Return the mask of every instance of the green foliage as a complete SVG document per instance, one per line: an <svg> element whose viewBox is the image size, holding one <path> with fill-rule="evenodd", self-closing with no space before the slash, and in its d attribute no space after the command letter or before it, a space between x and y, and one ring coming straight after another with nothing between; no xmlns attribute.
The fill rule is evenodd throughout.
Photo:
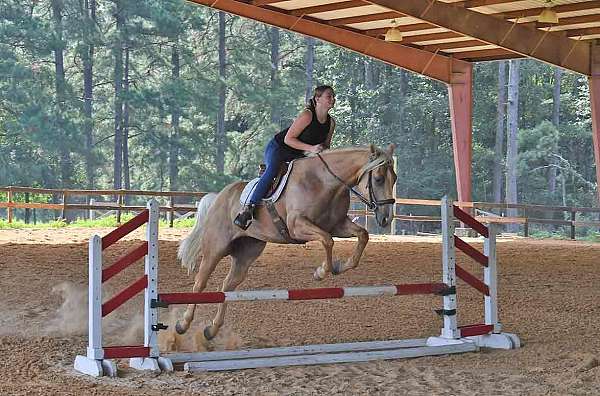
<svg viewBox="0 0 600 396"><path fill-rule="evenodd" d="M27 228L30 226L23 221L14 221L10 223L9 224L7 220L1 219L0 220L0 229L20 229Z"/></svg>
<svg viewBox="0 0 600 396"><path fill-rule="evenodd" d="M600 242L600 232L591 232L587 234L583 239L589 242Z"/></svg>
<svg viewBox="0 0 600 396"><path fill-rule="evenodd" d="M216 191L234 180L254 178L266 143L276 132L288 126L302 108L306 87L305 62L306 44L302 36L280 30L278 62L271 64L271 27L233 16L226 16L226 79L220 81L218 54L218 12L182 0L98 2L95 22L80 1L65 0L62 15L62 32L54 25L50 0L23 2L5 0L0 15L0 185L86 188L110 188L113 184L113 156L115 145L115 105L122 100L129 112L128 166L132 189L169 190L173 182L169 166L176 161L178 190ZM338 124L333 146L395 143L398 162L398 192L399 196L437 199L445 193L456 197L452 143L447 90L444 85L341 48L316 41L313 85L330 84L336 89L337 103L332 113ZM554 79L552 66L529 60L521 62L518 201L522 202L595 206L596 202L588 84L585 78L568 72L562 76L560 122L558 128L551 124ZM491 201L497 113L497 62L485 62L474 66L473 151L473 200ZM226 136L225 173L217 172L215 135L219 102L218 91L223 82L226 87L225 126ZM126 47L129 52L129 90L115 97L115 48ZM93 119L87 119L83 110L84 63L89 53L89 45L93 45ZM61 50L65 64L65 82L57 80L54 55ZM78 226L115 226L115 219L105 218L95 222L75 221ZM557 168L557 190L549 193L550 168ZM84 126L93 125L90 148ZM118 27L115 18L117 4L124 23ZM174 48L180 58L175 77ZM52 197L30 198L36 202L50 202ZM86 172L89 166L95 172L93 181ZM173 114L180 116L177 129L173 123Z"/></svg>

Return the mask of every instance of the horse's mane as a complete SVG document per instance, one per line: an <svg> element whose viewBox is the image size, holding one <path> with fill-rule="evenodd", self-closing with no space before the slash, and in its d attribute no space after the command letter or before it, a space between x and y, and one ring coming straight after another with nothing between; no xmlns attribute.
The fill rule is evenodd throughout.
<svg viewBox="0 0 600 396"><path fill-rule="evenodd" d="M386 151L373 145L371 146L365 146L340 148L331 150L327 150L321 153L325 155L329 153L344 154L359 152L361 153L366 152L371 153L369 160L366 164L362 166L358 173L358 181L366 173L388 162L392 161L392 159ZM373 147L375 152L371 152Z"/></svg>

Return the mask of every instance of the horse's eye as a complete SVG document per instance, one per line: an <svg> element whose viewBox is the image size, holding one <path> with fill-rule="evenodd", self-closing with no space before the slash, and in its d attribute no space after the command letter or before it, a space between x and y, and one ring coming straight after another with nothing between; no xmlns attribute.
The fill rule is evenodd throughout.
<svg viewBox="0 0 600 396"><path fill-rule="evenodd" d="M382 184L384 181L384 177L382 176L376 176L375 175L374 180L377 184Z"/></svg>

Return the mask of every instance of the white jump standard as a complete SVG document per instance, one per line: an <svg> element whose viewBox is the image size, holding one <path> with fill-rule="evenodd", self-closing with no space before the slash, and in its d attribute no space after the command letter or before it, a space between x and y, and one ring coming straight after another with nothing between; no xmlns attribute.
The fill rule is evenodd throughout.
<svg viewBox="0 0 600 396"><path fill-rule="evenodd" d="M511 349L520 347L519 338L513 334L503 333L497 316L496 257L494 228L485 226L443 198L442 203L443 263L443 278L441 283L431 283L331 288L184 293L158 293L158 206L155 200L150 201L146 211L102 238L95 236L90 240L90 273L89 344L86 356L76 356L75 370L95 376L116 375L116 366L111 359L130 358L130 367L157 371L173 369L173 363L183 364L186 371L214 371L252 368L369 361L477 351L481 347ZM433 294L443 296L443 308L438 311L445 319L440 335L423 339L359 342L340 344L327 344L217 352L159 354L157 342L158 331L167 327L158 322L158 309L175 304L209 304L234 301L331 299L352 297L397 296L416 294ZM144 346L102 347L101 319L143 289L145 306ZM456 275L483 294L485 313L484 323L466 326L457 326ZM102 305L101 284L117 273L145 255L145 275ZM147 241L124 255L108 268L102 270L102 250L114 243L147 221ZM483 254L454 235L454 217L485 236L485 241ZM455 248L458 248L484 266L484 281L480 280L467 272L455 263Z"/></svg>

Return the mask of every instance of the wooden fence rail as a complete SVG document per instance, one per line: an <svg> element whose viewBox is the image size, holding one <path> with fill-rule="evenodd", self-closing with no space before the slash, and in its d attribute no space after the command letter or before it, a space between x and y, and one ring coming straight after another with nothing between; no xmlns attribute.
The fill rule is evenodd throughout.
<svg viewBox="0 0 600 396"><path fill-rule="evenodd" d="M192 204L175 204L175 198L184 197L190 200L200 200L207 192L167 191L125 190L47 189L11 186L0 187L0 192L6 192L6 201L0 201L0 208L7 208L7 220L10 224L14 218L14 209L34 209L56 210L61 212L60 217L65 219L67 211L78 210L115 210L117 215L117 222L121 222L121 212L140 211L146 207L142 205L126 205L125 197L129 196L140 197L161 197L168 201L166 205L160 205L160 211L167 213L170 226L173 226L175 212L185 212L195 211L196 205ZM510 224L519 224L523 226L524 235L529 236L529 224L544 224L569 227L571 239L575 239L576 227L589 227L600 228L600 221L577 220L577 214L587 214L600 213L600 208L588 207L578 207L478 202L456 202L456 205L474 214L479 221L487 223ZM397 222L403 221L418 222L441 222L440 216L415 215L403 213L398 207L407 205L437 207L441 204L440 200L396 198L391 229L393 235L397 229ZM569 219L532 217L526 214L539 212L562 213L562 218L566 212ZM508 209L516 209L522 211L523 215L516 217L508 217L487 212L494 209L504 211ZM369 218L373 215L365 206L364 209L351 209L348 215L364 217L366 226ZM29 202L32 196L51 195L56 202L52 203ZM110 197L115 200L112 205L105 202L95 204L93 197ZM84 197L86 203L69 203L69 198ZM19 195L24 195L25 199L17 199Z"/></svg>

